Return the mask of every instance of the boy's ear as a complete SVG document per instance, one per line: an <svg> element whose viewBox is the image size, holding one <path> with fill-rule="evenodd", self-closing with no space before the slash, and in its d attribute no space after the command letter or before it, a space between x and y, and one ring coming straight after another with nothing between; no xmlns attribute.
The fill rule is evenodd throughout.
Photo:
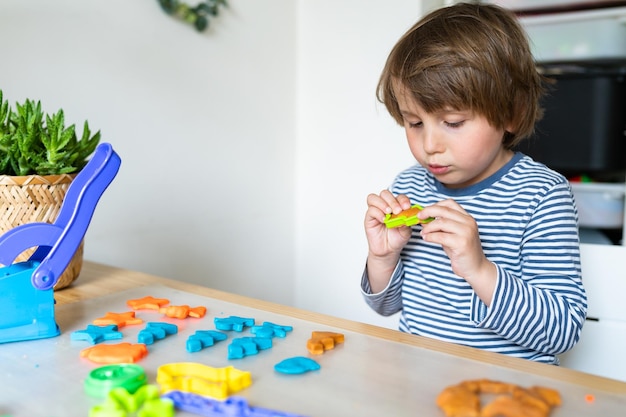
<svg viewBox="0 0 626 417"><path fill-rule="evenodd" d="M506 148L510 148L512 143L515 136L515 135L512 131L512 129L506 128L505 127L504 133L502 137L502 143Z"/></svg>
<svg viewBox="0 0 626 417"><path fill-rule="evenodd" d="M514 134L515 129L512 123L505 125L504 129L505 133L505 136L512 135Z"/></svg>

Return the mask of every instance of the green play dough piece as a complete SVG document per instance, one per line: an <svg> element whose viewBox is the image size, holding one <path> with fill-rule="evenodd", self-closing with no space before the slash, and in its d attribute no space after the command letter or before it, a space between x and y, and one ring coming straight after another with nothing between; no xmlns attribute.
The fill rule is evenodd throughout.
<svg viewBox="0 0 626 417"><path fill-rule="evenodd" d="M89 396L101 398L106 396L113 388L123 388L130 393L134 393L139 388L147 383L147 378L144 369L140 366L133 364L115 364L99 367L91 371L84 384L85 391Z"/></svg>

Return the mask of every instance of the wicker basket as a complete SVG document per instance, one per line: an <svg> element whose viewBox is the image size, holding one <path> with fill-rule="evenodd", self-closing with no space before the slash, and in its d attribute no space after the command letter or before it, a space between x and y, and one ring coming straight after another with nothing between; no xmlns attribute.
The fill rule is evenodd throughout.
<svg viewBox="0 0 626 417"><path fill-rule="evenodd" d="M19 225L36 222L53 223L57 217L67 190L75 175L60 175L40 176L36 175L26 176L14 176L0 175L0 235ZM58 280L54 288L56 290L69 286L78 276L82 267L84 242L81 242L69 265ZM15 262L27 261L36 248L29 248L19 255Z"/></svg>

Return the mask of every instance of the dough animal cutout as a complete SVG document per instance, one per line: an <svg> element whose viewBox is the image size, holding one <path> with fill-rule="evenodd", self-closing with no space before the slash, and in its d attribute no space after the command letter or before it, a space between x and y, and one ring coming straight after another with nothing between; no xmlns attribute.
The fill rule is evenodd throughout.
<svg viewBox="0 0 626 417"><path fill-rule="evenodd" d="M535 386L528 388L524 388L518 385L485 379L465 381L446 388L438 395L436 403L443 411L447 417L548 417L554 407L561 405L561 397L558 391L545 387ZM488 394L496 397L490 402L481 406L481 394Z"/></svg>
<svg viewBox="0 0 626 417"><path fill-rule="evenodd" d="M118 343L116 344L100 344L84 349L80 352L80 356L91 360L92 362L108 364L131 363L137 362L148 354L148 350L145 344Z"/></svg>
<svg viewBox="0 0 626 417"><path fill-rule="evenodd" d="M286 374L300 374L312 371L318 370L322 367L317 362L312 359L305 357L299 356L286 359L278 363L273 368L278 372Z"/></svg>
<svg viewBox="0 0 626 417"><path fill-rule="evenodd" d="M384 222L387 228L393 228L403 226L410 226L418 224L427 223L435 219L429 218L423 220L418 218L417 215L423 208L422 206L415 204L411 208L404 210L397 214L386 214Z"/></svg>
<svg viewBox="0 0 626 417"><path fill-rule="evenodd" d="M189 317L198 318L203 318L207 311L206 307L201 306L192 308L187 305L181 305L179 306L173 306L161 307L158 311L168 317L172 318L185 319Z"/></svg>
<svg viewBox="0 0 626 417"><path fill-rule="evenodd" d="M307 342L307 348L310 353L314 355L321 355L326 351L334 348L336 345L344 342L344 335L340 333L330 332L317 331L313 331L311 338Z"/></svg>
<svg viewBox="0 0 626 417"><path fill-rule="evenodd" d="M220 368L214 368L203 364L191 362L182 362L161 365L157 370L157 376L156 380L161 389L161 392L166 393L174 390L197 394L223 400L235 393L251 385L252 381L250 372L238 370L231 366Z"/></svg>

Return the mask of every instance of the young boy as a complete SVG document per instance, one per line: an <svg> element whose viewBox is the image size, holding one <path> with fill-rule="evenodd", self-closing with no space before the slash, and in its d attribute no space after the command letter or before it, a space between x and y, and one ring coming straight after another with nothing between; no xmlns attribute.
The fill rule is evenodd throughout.
<svg viewBox="0 0 626 417"><path fill-rule="evenodd" d="M402 331L545 363L558 364L558 355L576 345L586 316L587 302L581 278L577 212L567 179L513 148L530 135L542 113L538 102L544 91L543 79L537 72L525 33L511 12L494 5L458 4L433 11L411 28L392 49L379 81L377 96L398 123L404 127L410 149L418 164L399 173L389 190L367 196L368 207L364 221L369 250L361 287L367 303L382 316L401 311L399 327ZM435 220L412 227L386 228L385 216L410 208L413 203L425 206L417 218Z"/></svg>

